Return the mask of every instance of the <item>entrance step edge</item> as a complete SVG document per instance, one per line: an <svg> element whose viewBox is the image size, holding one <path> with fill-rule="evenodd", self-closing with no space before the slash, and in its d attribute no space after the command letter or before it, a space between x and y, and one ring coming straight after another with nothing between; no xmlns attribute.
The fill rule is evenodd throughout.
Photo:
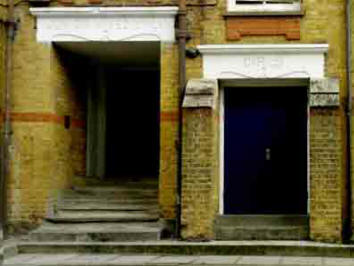
<svg viewBox="0 0 354 266"><path fill-rule="evenodd" d="M49 254L60 253L104 253L109 254L113 253L128 254L146 254L205 255L235 255L254 256L258 255L265 256L317 256L354 258L354 245L325 244L306 241L218 241L193 243L189 242L161 241L142 241L138 242L78 242L19 242L17 245L19 254L28 254L45 253Z"/></svg>
<svg viewBox="0 0 354 266"><path fill-rule="evenodd" d="M290 214L290 215L284 214L286 215L219 215L215 221L217 225L233 225L242 226L240 225L247 226L266 226L271 225L269 226L280 225L308 225L309 219L308 215L294 215Z"/></svg>

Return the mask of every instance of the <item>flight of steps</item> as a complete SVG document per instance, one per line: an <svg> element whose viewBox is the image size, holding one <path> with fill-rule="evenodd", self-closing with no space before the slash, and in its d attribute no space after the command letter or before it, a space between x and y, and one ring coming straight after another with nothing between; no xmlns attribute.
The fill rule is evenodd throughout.
<svg viewBox="0 0 354 266"><path fill-rule="evenodd" d="M47 217L44 223L37 229L31 232L29 236L29 240L34 241L68 241L72 242L103 241L137 241L156 240L160 239L161 230L161 226L159 222L159 216L157 198L157 188L151 185L137 182L130 182L119 185L111 186L102 186L74 187L71 189L61 191L58 201L55 204L53 214Z"/></svg>

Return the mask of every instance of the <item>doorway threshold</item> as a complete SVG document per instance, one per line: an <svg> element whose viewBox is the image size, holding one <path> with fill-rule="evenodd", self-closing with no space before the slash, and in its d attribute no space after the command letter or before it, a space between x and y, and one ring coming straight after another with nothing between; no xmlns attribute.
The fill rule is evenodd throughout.
<svg viewBox="0 0 354 266"><path fill-rule="evenodd" d="M300 215L286 214L284 215L222 215L218 216L215 222L216 239L221 240L306 240L309 236L309 219L307 215Z"/></svg>

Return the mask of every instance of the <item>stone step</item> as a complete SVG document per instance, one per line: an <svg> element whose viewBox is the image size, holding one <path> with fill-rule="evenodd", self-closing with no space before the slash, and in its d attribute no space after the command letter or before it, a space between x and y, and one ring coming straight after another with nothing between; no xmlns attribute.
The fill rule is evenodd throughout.
<svg viewBox="0 0 354 266"><path fill-rule="evenodd" d="M301 226L270 226L258 227L234 226L217 226L216 229L216 239L221 240L304 240L308 239L308 228Z"/></svg>
<svg viewBox="0 0 354 266"><path fill-rule="evenodd" d="M122 203L116 204L101 202L79 202L77 203L67 203L58 205L57 208L59 210L78 210L76 211L85 210L93 210L91 211L100 210L106 210L106 211L110 210L114 211L121 210L131 211L144 210L153 210L157 211L159 209L158 208L157 204L136 204Z"/></svg>
<svg viewBox="0 0 354 266"><path fill-rule="evenodd" d="M305 265L320 266L350 266L354 265L354 258L308 257L293 257L271 256L192 256L188 255L182 256L168 255L170 256L143 255L101 254L79 254L71 253L69 254L58 254L54 255L48 254L28 254L20 255L5 260L3 265L15 265L22 266L26 265L47 266L59 265L64 266L85 266L89 265L104 266L135 266L148 265L152 266L181 265L203 265L218 266L222 265L255 266L261 266L265 265L270 266L280 265L295 266Z"/></svg>
<svg viewBox="0 0 354 266"><path fill-rule="evenodd" d="M48 223L44 224L39 228L30 233L29 238L32 241L70 241L74 242L81 241L89 242L96 241L136 241L159 240L161 232L161 227L159 223L154 223L144 222L142 223L84 223L74 224L70 223L66 224L58 224Z"/></svg>
<svg viewBox="0 0 354 266"><path fill-rule="evenodd" d="M95 222L141 222L156 221L159 219L159 215L156 213L150 213L135 211L118 211L114 212L110 211L101 211L97 210L93 212L91 211L85 211L59 211L58 214L52 217L47 217L46 220L56 223L72 223Z"/></svg>
<svg viewBox="0 0 354 266"><path fill-rule="evenodd" d="M107 205L114 204L158 204L157 198L130 198L126 197L128 198L110 199L90 198L80 198L64 199L60 200L59 204L62 205L73 205L83 203L92 204L90 203L97 204L109 204Z"/></svg>
<svg viewBox="0 0 354 266"><path fill-rule="evenodd" d="M167 241L161 240L159 241L121 242L17 242L17 249L19 254L34 254L38 253L47 254L70 253L78 253L127 254L155 254L162 255L166 254L183 255L228 255L251 256L313 256L344 257L349 258L353 257L354 251L354 245L325 244L307 241L222 241L200 242L172 241Z"/></svg>
<svg viewBox="0 0 354 266"><path fill-rule="evenodd" d="M88 192L78 192L69 190L67 191L63 191L61 194L61 198L85 197L90 198L112 198L131 197L135 198L137 197L142 198L140 197L145 197L149 198L154 197L158 197L158 193L157 192L153 192L145 191L147 192L141 191L129 191L111 192L103 193L105 192L100 193L92 192L94 193Z"/></svg>
<svg viewBox="0 0 354 266"><path fill-rule="evenodd" d="M308 215L219 215L216 220L216 225L223 225L252 226L252 227L257 226L265 226L272 225L270 226L279 225L281 226L286 225L308 225Z"/></svg>
<svg viewBox="0 0 354 266"><path fill-rule="evenodd" d="M104 194L110 194L129 193L133 193L154 194L158 193L158 190L156 186L156 188L144 187L143 184L140 184L134 187L124 187L126 186L112 187L99 186L91 187L74 187L69 190L65 190L68 192L72 191L77 193L88 194L93 194L97 195Z"/></svg>
<svg viewBox="0 0 354 266"><path fill-rule="evenodd" d="M76 201L74 200L88 201L92 200L105 201L109 201L120 200L124 202L132 200L157 200L157 195L142 195L137 194L133 195L117 195L97 196L81 195L61 196L60 199L62 201L69 200Z"/></svg>
<svg viewBox="0 0 354 266"><path fill-rule="evenodd" d="M136 219L148 217L158 217L158 212L156 211L139 211L134 210L130 211L118 210L96 210L85 209L81 210L58 210L55 216L57 217L64 218L104 218L108 217L113 218L120 218L124 217L129 218L136 218Z"/></svg>
<svg viewBox="0 0 354 266"><path fill-rule="evenodd" d="M69 190L67 190L61 192L61 196L62 198L81 197L86 197L93 198L91 197L106 198L119 198L124 196L141 197L157 197L158 195L157 191L151 191L133 190L113 191L95 191L97 192L89 191L81 192Z"/></svg>
<svg viewBox="0 0 354 266"><path fill-rule="evenodd" d="M217 218L215 223L216 239L221 240L304 240L308 239L309 233L308 220L307 216L299 215L222 215Z"/></svg>
<svg viewBox="0 0 354 266"><path fill-rule="evenodd" d="M106 187L118 186L121 187L137 187L142 186L145 188L152 188L154 189L158 187L158 178L139 178L131 177L112 179L114 178L108 179L104 179L89 177L74 177L73 182L76 186L97 187L95 186Z"/></svg>

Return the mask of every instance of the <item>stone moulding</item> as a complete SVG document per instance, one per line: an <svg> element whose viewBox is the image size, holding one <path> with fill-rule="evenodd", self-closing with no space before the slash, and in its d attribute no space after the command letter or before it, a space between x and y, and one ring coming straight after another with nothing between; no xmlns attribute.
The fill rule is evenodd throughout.
<svg viewBox="0 0 354 266"><path fill-rule="evenodd" d="M249 78L324 78L325 53L328 51L328 44L248 44L231 44L229 45L199 45L198 48L202 55L203 59L203 78L222 79Z"/></svg>
<svg viewBox="0 0 354 266"><path fill-rule="evenodd" d="M339 80L335 78L326 78L322 79L310 79L310 92L309 103L310 107L336 107L340 105L339 94Z"/></svg>
<svg viewBox="0 0 354 266"><path fill-rule="evenodd" d="M37 17L37 42L80 41L154 41L175 42L175 17L178 11L178 7L49 7L47 8L30 8L31 14Z"/></svg>
<svg viewBox="0 0 354 266"><path fill-rule="evenodd" d="M183 108L210 108L215 109L217 100L218 90L218 84L217 80L211 79L190 79L187 84L185 96L183 100Z"/></svg>

